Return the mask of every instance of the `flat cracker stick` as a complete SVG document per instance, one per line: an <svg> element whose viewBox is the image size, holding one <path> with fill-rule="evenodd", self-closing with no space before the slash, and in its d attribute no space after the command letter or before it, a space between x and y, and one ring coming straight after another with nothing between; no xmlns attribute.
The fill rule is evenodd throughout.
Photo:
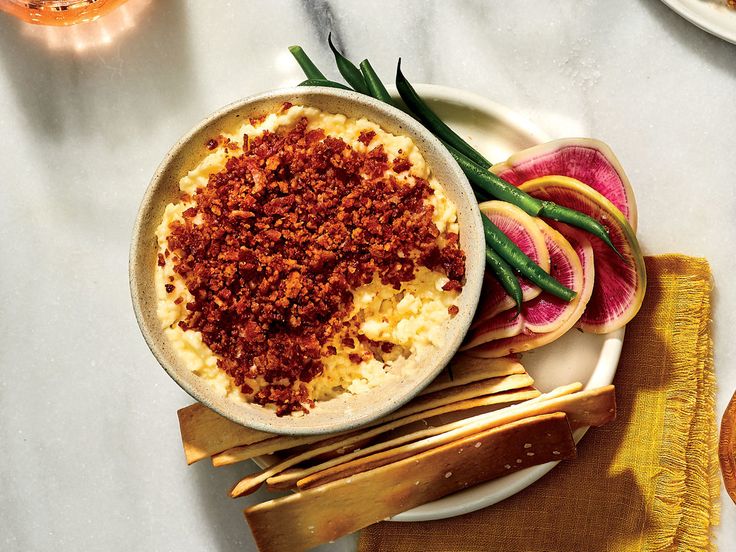
<svg viewBox="0 0 736 552"><path fill-rule="evenodd" d="M180 429L187 465L238 445L250 444L274 437L274 434L258 431L235 423L222 416L200 403L196 403L177 411Z"/></svg>
<svg viewBox="0 0 736 552"><path fill-rule="evenodd" d="M235 447L245 446L273 438L276 434L268 433L245 427L231 421L198 402L178 411L182 442L187 463L191 464L195 462ZM475 381L514 374L524 373L523 367L515 360L510 358L488 359L479 359L463 355L456 355L451 364L454 379L450 380L445 371L421 394L426 394L451 387L455 387Z"/></svg>
<svg viewBox="0 0 736 552"><path fill-rule="evenodd" d="M574 456L575 446L564 414L557 413L529 418L498 428L494 428L404 460L314 489L300 492L249 507L244 512L260 552L298 552L338 538L391 516L479 483L534 465ZM525 448L526 443L533 443L533 448Z"/></svg>
<svg viewBox="0 0 736 552"><path fill-rule="evenodd" d="M615 418L615 399L613 386L607 386L596 390L580 392L556 398L544 400L540 397L534 401L530 401L442 426L420 430L404 439L397 439L384 443L384 450L368 456L364 456L310 475L296 482L299 489L307 489L395 462L470 435L532 416L542 415L559 411L567 414L571 426L575 427L585 425L599 426Z"/></svg>
<svg viewBox="0 0 736 552"><path fill-rule="evenodd" d="M462 386L446 389L416 398L405 406L392 413L361 428L365 437L372 427L383 426L397 420L407 418L417 413L465 400L529 386L533 384L533 379L525 373L491 379ZM313 443L324 440L325 436L294 436L282 435L272 439L251 445L233 448L213 456L212 461L213 465L217 467L231 464L253 458L260 455L267 454L305 444ZM334 435L353 436L351 432ZM376 435L387 430L381 430Z"/></svg>
<svg viewBox="0 0 736 552"><path fill-rule="evenodd" d="M347 436L334 438L327 441L318 443L315 447L291 456L261 471L250 474L238 482L230 491L230 496L235 498L255 492L266 480L288 468L321 455L344 447L358 441L376 436L411 423L422 420L427 416L426 410L367 430L361 429ZM514 379L525 381L532 381L527 375L514 375L503 379L510 381ZM403 436L386 442L392 443L395 441L408 442L412 437ZM521 379L526 376L526 380Z"/></svg>
<svg viewBox="0 0 736 552"><path fill-rule="evenodd" d="M437 376L433 382L419 394L424 395L444 389L491 378L525 373L523 366L514 358L505 357L493 359L483 359L457 354L445 370Z"/></svg>
<svg viewBox="0 0 736 552"><path fill-rule="evenodd" d="M366 456L396 446L397 441L408 442L415 440L413 433L403 438L401 437L378 443L326 461L319 464L299 469L289 469L266 480L271 489L282 489L294 487L298 481L312 474L317 473L361 457ZM539 396L539 391L532 389L512 391L469 400L421 413L423 419L447 413L453 410L468 409L498 404L522 402Z"/></svg>
<svg viewBox="0 0 736 552"><path fill-rule="evenodd" d="M525 404L533 404L540 401L561 397L580 391L583 386L578 382L559 387L543 395L534 389L522 389L515 392L510 392L467 400L422 412L422 419L429 418L449 413L495 404L503 404L503 402L519 402L526 401ZM276 475L268 479L267 483L274 488L290 488L294 482L290 479L301 470L297 469L284 470L284 478ZM462 421L456 423L462 426Z"/></svg>

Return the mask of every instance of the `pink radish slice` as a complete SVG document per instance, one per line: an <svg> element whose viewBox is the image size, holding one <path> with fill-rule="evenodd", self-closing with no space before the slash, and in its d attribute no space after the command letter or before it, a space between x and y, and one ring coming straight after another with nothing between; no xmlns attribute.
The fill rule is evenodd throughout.
<svg viewBox="0 0 736 552"><path fill-rule="evenodd" d="M582 262L573 248L561 234L537 218L536 223L543 235L550 255L551 274L564 285L574 290L579 295L569 303L544 292L537 297L523 304L521 312L517 318L522 320L521 324L517 321L513 328L519 330L516 335L533 335L550 333L555 331L566 323L576 310L580 301L579 296L585 286ZM501 336L501 332L511 326L515 313L512 309L472 327L461 350L471 349L485 343L491 344L511 339L515 336L506 332L506 337Z"/></svg>
<svg viewBox="0 0 736 552"><path fill-rule="evenodd" d="M567 321L554 331L543 333L536 333L525 329L522 333L516 336L492 341L468 350L464 353L470 356L484 358L495 358L531 350L555 341L573 327L585 310L592 293L594 285L594 258L592 246L585 233L573 229L568 235L570 239L567 244L575 251L582 268L583 278L583 286L574 300L576 304L574 309ZM566 231L563 224L559 229Z"/></svg>
<svg viewBox="0 0 736 552"><path fill-rule="evenodd" d="M525 182L542 176L557 175L572 177L588 185L605 197L622 212L635 231L637 227L637 209L634 194L628 179L620 163L609 146L601 141L587 138L568 138L553 141L515 153L507 161L494 165L491 170L512 184L519 186Z"/></svg>
<svg viewBox="0 0 736 552"><path fill-rule="evenodd" d="M594 249L587 233L581 230L563 223L555 221L547 221L549 225L554 228L563 235L573 248L581 262L583 268L584 284L584 292L588 294L584 299L586 306L589 302L592 295L595 284L595 278ZM583 316L581 315L575 325L579 327L579 319Z"/></svg>
<svg viewBox="0 0 736 552"><path fill-rule="evenodd" d="M550 259L545 242L545 238L537 225L535 219L517 207L508 203L500 201L489 201L479 204L481 212L499 227L517 246L543 269L548 272L550 267ZM515 306L513 299L508 295L491 273L486 272L480 301L476 312L474 324L475 325ZM524 301L528 301L539 295L541 291L538 287L529 283L524 278L519 278Z"/></svg>
<svg viewBox="0 0 736 552"><path fill-rule="evenodd" d="M525 318L521 315L517 315L515 308L510 308L488 319L481 321L478 325L474 325L470 331L468 337L472 334L482 335L485 341L500 339L517 335L523 331L525 326Z"/></svg>
<svg viewBox="0 0 736 552"><path fill-rule="evenodd" d="M579 328L592 333L607 333L622 327L634 317L641 306L646 288L646 270L642 254L634 232L620 211L603 196L588 186L574 179L556 175L536 179L523 184L519 187L537 199L548 200L583 213L599 221L607 230L612 242L622 257L617 255L597 237L589 235L595 257L595 284L590 302L580 321Z"/></svg>

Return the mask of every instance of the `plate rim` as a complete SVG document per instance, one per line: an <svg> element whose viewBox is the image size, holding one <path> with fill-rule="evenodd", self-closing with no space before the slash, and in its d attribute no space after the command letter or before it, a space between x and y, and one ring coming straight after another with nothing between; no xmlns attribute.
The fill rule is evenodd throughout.
<svg viewBox="0 0 736 552"><path fill-rule="evenodd" d="M712 20L701 13L699 9L695 9L693 0L660 0L667 6L679 15L694 25L716 37L736 45L736 11L734 11L734 26L723 25L717 20ZM700 2L704 5L697 4L698 8L702 7L708 9L718 9L714 6L708 6L700 0L694 0ZM714 17L717 12L714 11Z"/></svg>

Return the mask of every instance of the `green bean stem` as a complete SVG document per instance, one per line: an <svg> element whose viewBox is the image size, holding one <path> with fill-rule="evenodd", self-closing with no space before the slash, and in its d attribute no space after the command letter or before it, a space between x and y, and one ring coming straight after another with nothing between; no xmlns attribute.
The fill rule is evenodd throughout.
<svg viewBox="0 0 736 552"><path fill-rule="evenodd" d="M566 223L586 231L602 240L623 260L625 260L612 242L608 230L600 222L589 216L575 210L562 206L550 201L543 201L541 210L538 216L549 218L557 221Z"/></svg>
<svg viewBox="0 0 736 552"><path fill-rule="evenodd" d="M569 302L576 296L576 292L564 286L553 277L542 269L531 259L487 217L482 215L486 244L489 246L522 275L545 291L561 299Z"/></svg>
<svg viewBox="0 0 736 552"><path fill-rule="evenodd" d="M293 56L299 64L306 77L309 79L318 79L327 80L325 76L316 66L311 60L300 46L296 45L288 48Z"/></svg>
<svg viewBox="0 0 736 552"><path fill-rule="evenodd" d="M337 67L340 73L355 91L368 95L370 94L361 70L339 52L332 42L330 33L328 36L328 44L334 55Z"/></svg>
<svg viewBox="0 0 736 552"><path fill-rule="evenodd" d="M485 251L486 264L492 271L498 281L509 296L515 301L517 317L520 313L523 300L523 293L517 277L507 262L495 251L487 245Z"/></svg>
<svg viewBox="0 0 736 552"><path fill-rule="evenodd" d="M360 64L360 68L371 96L390 105L394 105L391 96L376 73L367 59L365 59Z"/></svg>
<svg viewBox="0 0 736 552"><path fill-rule="evenodd" d="M542 208L542 202L478 165L470 159L450 145L444 143L472 184L481 191L497 199L513 204L532 216L538 216Z"/></svg>
<svg viewBox="0 0 736 552"><path fill-rule="evenodd" d="M350 88L338 82L333 81L326 79L307 79L299 84L299 86L320 86L352 91Z"/></svg>
<svg viewBox="0 0 736 552"><path fill-rule="evenodd" d="M401 59L399 59L397 68L396 83L397 89L405 104L420 120L426 126L435 134L471 160L487 169L493 164L483 156L440 119L421 98L401 71Z"/></svg>

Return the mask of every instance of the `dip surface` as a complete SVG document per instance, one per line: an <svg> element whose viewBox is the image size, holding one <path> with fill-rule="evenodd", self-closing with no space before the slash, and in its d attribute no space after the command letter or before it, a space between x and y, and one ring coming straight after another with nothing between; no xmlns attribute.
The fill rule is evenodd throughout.
<svg viewBox="0 0 736 552"><path fill-rule="evenodd" d="M159 250L156 283L159 317L167 337L188 367L228 397L274 407L278 415L306 411L317 400L326 400L346 392L355 394L412 370L415 358L432 347L442 347L444 324L457 312L456 299L464 281L465 254L459 249L456 208L446 196L410 138L389 134L370 121L326 113L314 108L285 104L280 112L246 122L235 134L216 137L206 145L210 153L180 181L181 201L167 206L156 234Z"/></svg>

